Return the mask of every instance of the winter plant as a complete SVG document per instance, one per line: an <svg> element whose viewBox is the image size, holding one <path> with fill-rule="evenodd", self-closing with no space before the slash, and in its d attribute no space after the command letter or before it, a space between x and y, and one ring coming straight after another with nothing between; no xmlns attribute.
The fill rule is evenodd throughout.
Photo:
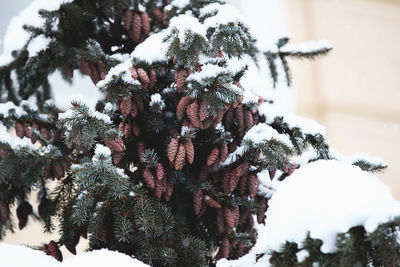
<svg viewBox="0 0 400 267"><path fill-rule="evenodd" d="M39 13L44 22L40 27L29 25L23 26L30 36L22 49L13 51L11 59L0 68L0 226L2 238L8 230L15 231L15 225L10 219L10 206L16 204L19 229L26 227L29 216L35 216L27 195L35 193L40 201L38 213L46 231L52 231L59 225L59 239L40 247L45 252L62 261L61 245L73 253L81 237L89 239L89 250L105 248L122 252L154 266L213 266L219 258L236 259L248 253L257 241L256 226L264 223L269 200L274 192L269 183L280 183L299 167L296 157L308 156L306 163L322 159L335 159L320 127L305 119L279 113L275 106L274 92L291 83L288 58L313 58L329 53L331 46L324 41L290 45L287 36L276 40L275 45L266 51L258 48L257 42L232 6L217 0L70 0L51 10L42 9ZM263 252L272 255L269 262L275 266L309 266L316 262L323 266L397 266L399 262L399 246L396 239L399 220L393 220L381 225L371 234L360 225L336 237L340 245L335 253L322 253L320 240L309 237L301 245L289 241L281 250ZM60 110L51 99L52 91L49 81L49 74L60 72L66 81L72 82L77 70L90 77L103 95L93 110L84 98L75 97L68 110ZM375 172L385 168L384 164L358 159L351 162L363 170ZM33 54L29 47L39 38L46 39L45 46ZM307 249L306 260L299 263L295 254L302 249ZM9 132L14 128L16 136Z"/></svg>

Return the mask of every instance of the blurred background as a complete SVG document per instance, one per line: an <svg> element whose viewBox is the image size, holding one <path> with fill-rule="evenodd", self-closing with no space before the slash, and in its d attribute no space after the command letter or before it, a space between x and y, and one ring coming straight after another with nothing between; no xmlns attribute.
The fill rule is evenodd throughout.
<svg viewBox="0 0 400 267"><path fill-rule="evenodd" d="M378 175L391 189L394 196L400 200L400 167L398 154L400 150L400 77L400 55L398 49L400 38L400 0L231 0L241 11L246 21L257 37L266 43L283 34L288 32L292 44L309 40L328 39L335 47L330 54L313 62L309 61L295 61L289 62L293 72L294 84L288 97L288 110L293 110L299 115L313 119L327 127L327 135L333 147L343 154L351 154L355 152L365 152L371 155L383 158L389 166L385 172ZM51 235L43 238L41 225L30 222L31 226L8 236L5 243L26 243L29 235L29 243L36 245L51 239ZM0 1L0 38L4 35L9 21L33 0L20 0L16 1ZM80 243L81 250L86 245ZM69 252L62 252L67 256Z"/></svg>

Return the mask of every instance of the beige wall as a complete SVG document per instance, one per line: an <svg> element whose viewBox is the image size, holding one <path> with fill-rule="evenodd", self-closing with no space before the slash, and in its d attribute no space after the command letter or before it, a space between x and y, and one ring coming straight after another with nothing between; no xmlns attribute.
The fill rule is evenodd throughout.
<svg viewBox="0 0 400 267"><path fill-rule="evenodd" d="M330 55L314 62L304 61L292 62L297 99L297 110L300 115L311 117L327 127L327 133L333 147L345 154L361 151L383 158L390 166L384 173L379 175L385 183L390 185L396 198L400 200L400 167L399 162L400 140L400 55L399 51L400 35L400 1L388 0L284 0L287 16L290 35L293 43L314 39L327 39L333 44L334 48Z"/></svg>

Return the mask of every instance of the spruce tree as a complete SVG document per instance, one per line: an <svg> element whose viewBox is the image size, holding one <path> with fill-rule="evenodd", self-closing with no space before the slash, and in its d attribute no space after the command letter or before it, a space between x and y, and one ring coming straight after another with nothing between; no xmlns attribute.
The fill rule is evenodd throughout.
<svg viewBox="0 0 400 267"><path fill-rule="evenodd" d="M128 254L154 266L208 266L223 258L235 259L246 254L256 241L254 214L259 224L264 222L269 196L259 192L260 182L257 174L267 170L271 179L282 181L299 167L290 160L310 149L317 153L308 160L333 159L323 134L308 131L273 110L273 99L264 98L253 88L242 85L241 80L247 73L249 64L266 64L273 84L277 85L282 80L289 85L291 81L287 58L314 58L328 53L331 47L322 42L305 51L302 45L288 45L289 38L280 38L270 51L261 51L246 25L235 17L232 7L219 0L170 1L166 0L70 0L53 11L40 10L45 22L42 27L24 26L30 37L23 49L13 52L13 62L0 68L0 150L0 222L1 236L16 226L10 221L9 206L16 203L19 229L24 228L33 209L26 196L36 189L40 198L39 215L47 231L54 231L56 223L60 225L60 238L42 247L43 251L62 261L59 246L64 246L73 254L81 236L89 239L89 249L107 248ZM75 69L89 76L104 96L92 110L82 98L74 98L68 111L60 110L52 101L48 76L55 71L61 72L65 80L71 81ZM270 261L277 266L295 266L292 257L298 248L291 244L282 252L275 252ZM396 246L381 233L380 242L367 243L372 252L364 262L372 262L380 267L381 245ZM29 55L28 45L41 35L51 41L36 55ZM386 167L362 160L353 163L366 171L377 171ZM308 238L305 245L315 252L311 257L321 257L317 241ZM363 230L351 230L355 237L363 237ZM399 223L393 222L381 229L391 229ZM6 131L15 128L16 139ZM58 185L54 190L49 187L50 180ZM358 257L358 247L349 250Z"/></svg>

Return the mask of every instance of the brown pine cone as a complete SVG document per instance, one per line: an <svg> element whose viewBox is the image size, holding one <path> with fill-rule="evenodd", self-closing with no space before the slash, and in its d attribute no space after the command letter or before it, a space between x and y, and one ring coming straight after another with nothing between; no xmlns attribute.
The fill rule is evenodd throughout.
<svg viewBox="0 0 400 267"><path fill-rule="evenodd" d="M257 214L257 220L259 224L264 223L265 217L265 213L268 207L268 200L266 198L262 198L260 203L259 203L261 207L260 208Z"/></svg>
<svg viewBox="0 0 400 267"><path fill-rule="evenodd" d="M100 79L100 74L95 64L93 63L89 63L89 67L91 72L90 77L91 78L93 83L96 84L97 84L97 83Z"/></svg>
<svg viewBox="0 0 400 267"><path fill-rule="evenodd" d="M204 194L203 199L204 202L207 206L212 207L219 209L221 208L221 206L217 201L213 199L209 196Z"/></svg>
<svg viewBox="0 0 400 267"><path fill-rule="evenodd" d="M180 144L179 147L175 160L175 170L181 170L183 168L185 161L186 153L185 146L182 144Z"/></svg>
<svg viewBox="0 0 400 267"><path fill-rule="evenodd" d="M55 163L53 166L53 170L54 176L56 179L60 179L64 177L64 170L63 165L59 163Z"/></svg>
<svg viewBox="0 0 400 267"><path fill-rule="evenodd" d="M232 209L232 214L234 218L234 227L237 227L239 222L240 215L239 206L237 206Z"/></svg>
<svg viewBox="0 0 400 267"><path fill-rule="evenodd" d="M49 212L50 207L51 203L50 200L45 197L42 197L40 203L38 207L38 211L39 215L42 220L45 220Z"/></svg>
<svg viewBox="0 0 400 267"><path fill-rule="evenodd" d="M150 168L148 167L146 168L145 169L143 173L143 177L145 182L149 188L154 189L155 187L155 181L154 176Z"/></svg>
<svg viewBox="0 0 400 267"><path fill-rule="evenodd" d="M145 105L143 97L139 95L134 95L134 98L138 108L140 112L143 112L145 107Z"/></svg>
<svg viewBox="0 0 400 267"><path fill-rule="evenodd" d="M96 63L98 72L99 74L100 80L104 80L105 78L105 71L104 66L101 62L97 62L99 63Z"/></svg>
<svg viewBox="0 0 400 267"><path fill-rule="evenodd" d="M219 251L219 257L222 258L228 258L229 256L230 248L230 244L229 239L225 238L224 238L221 243Z"/></svg>
<svg viewBox="0 0 400 267"><path fill-rule="evenodd" d="M239 219L238 225L239 225L243 224L246 220L248 215L250 214L250 210L247 208L243 208L242 210L241 208Z"/></svg>
<svg viewBox="0 0 400 267"><path fill-rule="evenodd" d="M138 115L138 108L136 103L134 102L133 101L131 105L131 109L130 113L133 119L134 118Z"/></svg>
<svg viewBox="0 0 400 267"><path fill-rule="evenodd" d="M156 180L155 181L155 186L154 191L155 195L159 200L161 197L163 192L163 188L162 181Z"/></svg>
<svg viewBox="0 0 400 267"><path fill-rule="evenodd" d="M181 70L177 70L174 76L175 82L177 86L177 89L178 93L181 93L185 92L186 88L186 80L189 75L189 72L185 69L179 69Z"/></svg>
<svg viewBox="0 0 400 267"><path fill-rule="evenodd" d="M87 62L83 60L81 60L79 64L79 68L81 72L82 73L86 75L91 76L91 69L88 62Z"/></svg>
<svg viewBox="0 0 400 267"><path fill-rule="evenodd" d="M43 169L43 177L46 178L50 178L52 175L52 169L50 165L45 165Z"/></svg>
<svg viewBox="0 0 400 267"><path fill-rule="evenodd" d="M133 11L128 9L128 10L125 11L123 18L125 29L128 30L131 28L132 19Z"/></svg>
<svg viewBox="0 0 400 267"><path fill-rule="evenodd" d="M7 221L9 218L10 211L9 209L9 205L4 201L6 200L0 200L0 217L2 221Z"/></svg>
<svg viewBox="0 0 400 267"><path fill-rule="evenodd" d="M58 246L54 241L50 241L48 245L48 249L49 255L53 256L56 260L61 262L63 259L62 254Z"/></svg>
<svg viewBox="0 0 400 267"><path fill-rule="evenodd" d="M158 181L160 181L164 178L165 174L164 168L162 164L161 163L157 163L156 168L156 176Z"/></svg>
<svg viewBox="0 0 400 267"><path fill-rule="evenodd" d="M240 132L244 130L244 114L243 107L241 104L237 106L235 110L236 119L238 126Z"/></svg>
<svg viewBox="0 0 400 267"><path fill-rule="evenodd" d="M123 152L115 152L113 155L113 161L115 165L118 165L123 158L124 154Z"/></svg>
<svg viewBox="0 0 400 267"><path fill-rule="evenodd" d="M231 176L229 171L225 171L222 184L224 194L228 194L230 191L230 176Z"/></svg>
<svg viewBox="0 0 400 267"><path fill-rule="evenodd" d="M200 121L204 121L208 116L209 115L206 108L205 103L205 101L203 101L200 103L199 114Z"/></svg>
<svg viewBox="0 0 400 267"><path fill-rule="evenodd" d="M244 112L245 122L246 127L248 130L252 128L254 124L253 123L253 116L251 112L251 111L246 109Z"/></svg>
<svg viewBox="0 0 400 267"><path fill-rule="evenodd" d="M141 18L142 26L142 30L146 37L149 35L151 29L150 20L150 19L147 12L141 12Z"/></svg>
<svg viewBox="0 0 400 267"><path fill-rule="evenodd" d="M239 187L239 191L240 195L244 196L246 192L247 187L247 183L248 179L247 175L244 175L240 177Z"/></svg>
<svg viewBox="0 0 400 267"><path fill-rule="evenodd" d="M155 19L161 23L164 24L166 23L166 18L164 14L163 13L160 8L156 7L154 8L153 8L152 12Z"/></svg>
<svg viewBox="0 0 400 267"><path fill-rule="evenodd" d="M230 179L229 192L232 192L237 186L241 176L239 174L237 169L235 169L231 172Z"/></svg>
<svg viewBox="0 0 400 267"><path fill-rule="evenodd" d="M229 151L228 153L228 148L227 144L223 143L225 144L222 144L220 148L220 152L221 162L225 162L228 157Z"/></svg>
<svg viewBox="0 0 400 267"><path fill-rule="evenodd" d="M119 124L118 129L120 132L123 132L125 127L125 123L123 121Z"/></svg>
<svg viewBox="0 0 400 267"><path fill-rule="evenodd" d="M132 40L136 43L138 43L140 38L142 28L142 24L141 17L138 13L134 12L133 13L131 21L131 27L128 32Z"/></svg>
<svg viewBox="0 0 400 267"><path fill-rule="evenodd" d="M145 146L143 142L139 141L137 144L137 147L138 157L140 161L141 162L142 162L142 158L143 154L145 151Z"/></svg>
<svg viewBox="0 0 400 267"><path fill-rule="evenodd" d="M152 67L149 72L150 72L149 75L149 89L153 89L153 88L155 85L157 81L157 75L154 69Z"/></svg>
<svg viewBox="0 0 400 267"><path fill-rule="evenodd" d="M150 79L146 71L142 68L137 68L137 71L139 79L143 88L144 89L148 89L150 83Z"/></svg>
<svg viewBox="0 0 400 267"><path fill-rule="evenodd" d="M248 189L250 197L253 198L255 197L258 191L259 185L260 183L258 177L254 174L253 174L249 176L248 181Z"/></svg>
<svg viewBox="0 0 400 267"><path fill-rule="evenodd" d="M169 160L171 164L174 162L177 152L178 152L179 142L177 138L172 138L170 142L167 147L167 155Z"/></svg>
<svg viewBox="0 0 400 267"><path fill-rule="evenodd" d="M132 65L129 69L132 78L137 80L139 76L138 75L136 68L133 66Z"/></svg>
<svg viewBox="0 0 400 267"><path fill-rule="evenodd" d="M126 123L123 131L125 138L129 138L132 132L132 128L130 124L128 123Z"/></svg>
<svg viewBox="0 0 400 267"><path fill-rule="evenodd" d="M125 118L130 114L132 106L132 103L130 98L126 98L122 100L119 106L120 111L124 118Z"/></svg>
<svg viewBox="0 0 400 267"><path fill-rule="evenodd" d="M226 225L227 227L231 228L231 229L235 227L235 216L233 210L228 208L224 208L224 214Z"/></svg>
<svg viewBox="0 0 400 267"><path fill-rule="evenodd" d="M188 140L185 144L186 156L188 163L191 164L193 163L194 159L195 152L193 144L191 140Z"/></svg>
<svg viewBox="0 0 400 267"><path fill-rule="evenodd" d="M30 127L26 126L24 126L24 135L29 138L32 139L32 129L31 131Z"/></svg>
<svg viewBox="0 0 400 267"><path fill-rule="evenodd" d="M16 134L19 138L23 138L25 135L24 127L21 123L17 122L15 124L15 128Z"/></svg>
<svg viewBox="0 0 400 267"><path fill-rule="evenodd" d="M244 243L240 242L239 242L236 247L236 249L235 258L239 258L243 256L245 253L245 247Z"/></svg>
<svg viewBox="0 0 400 267"><path fill-rule="evenodd" d="M217 214L216 219L217 229L219 233L223 233L225 229L225 221L223 213L223 210L221 209L217 209Z"/></svg>
<svg viewBox="0 0 400 267"><path fill-rule="evenodd" d="M188 117L195 128L200 128L201 126L201 124L199 116L199 106L197 101L195 101L187 107L187 113Z"/></svg>
<svg viewBox="0 0 400 267"><path fill-rule="evenodd" d="M179 121L181 121L183 118L185 114L187 108L189 104L191 104L194 99L194 98L189 96L185 96L181 98L177 106L176 115Z"/></svg>
<svg viewBox="0 0 400 267"><path fill-rule="evenodd" d="M209 117L203 121L200 126L202 127L199 127L203 130L210 128L212 125L213 127L214 121L212 118Z"/></svg>
<svg viewBox="0 0 400 267"><path fill-rule="evenodd" d="M216 147L212 149L207 159L207 166L211 166L212 165L217 161L219 154L219 149Z"/></svg>
<svg viewBox="0 0 400 267"><path fill-rule="evenodd" d="M233 123L235 115L235 113L234 109L230 108L230 110L229 108L225 114L225 119L224 121L225 129L228 130L230 129Z"/></svg>
<svg viewBox="0 0 400 267"><path fill-rule="evenodd" d="M275 167L271 167L268 169L269 175L271 180L273 180L273 179L275 176L276 172L276 168Z"/></svg>
<svg viewBox="0 0 400 267"><path fill-rule="evenodd" d="M112 140L112 150L115 152L120 153L124 152L125 148L124 142L123 141L121 137L117 137L117 139L116 140Z"/></svg>
<svg viewBox="0 0 400 267"><path fill-rule="evenodd" d="M202 200L203 192L201 188L200 188L194 193L193 200L193 207L195 215L198 216L200 213L202 206Z"/></svg>

